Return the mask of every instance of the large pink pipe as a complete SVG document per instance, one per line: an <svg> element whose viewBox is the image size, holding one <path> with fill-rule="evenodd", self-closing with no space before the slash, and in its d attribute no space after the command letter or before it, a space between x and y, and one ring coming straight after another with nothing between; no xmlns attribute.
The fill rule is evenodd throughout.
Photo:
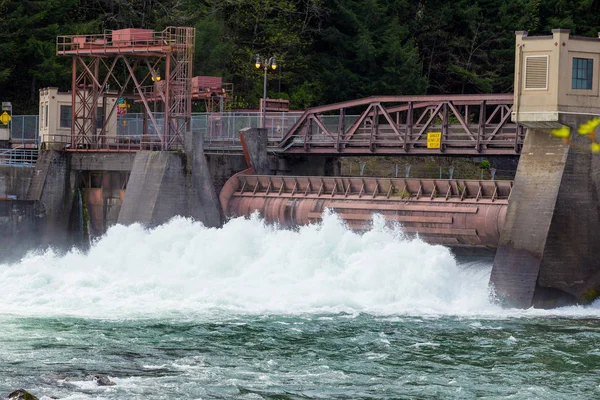
<svg viewBox="0 0 600 400"><path fill-rule="evenodd" d="M409 179L358 178L304 177L237 175L229 180L223 188L220 198L223 209L227 216L248 216L257 211L269 222L288 227L318 222L326 208L334 210L352 229L361 230L368 229L374 213L382 214L388 221L399 222L407 233L418 233L420 237L431 243L455 246L496 248L504 224L512 183L508 181L429 180Z"/></svg>

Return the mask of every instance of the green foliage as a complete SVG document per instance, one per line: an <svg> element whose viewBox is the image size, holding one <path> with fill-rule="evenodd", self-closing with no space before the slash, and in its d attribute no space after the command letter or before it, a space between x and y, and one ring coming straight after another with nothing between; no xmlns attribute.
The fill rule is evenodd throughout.
<svg viewBox="0 0 600 400"><path fill-rule="evenodd" d="M511 92L513 83L514 30L527 30L532 34L549 34L552 28L567 28L577 35L595 36L600 29L600 2L595 0L459 0L455 1L439 0L218 0L0 0L0 42L3 46L0 61L0 98L14 103L16 113L37 113L37 92L44 86L56 86L66 91L70 85L70 59L55 56L56 35L99 33L106 29L141 27L160 30L167 26L192 26L196 28L194 74L222 76L225 82L233 82L236 104L249 108L256 107L262 94L263 75L253 65L256 54L278 57L280 69L268 73L268 94L273 97L288 98L292 108L296 109L373 95L406 95L410 94Z"/></svg>
<svg viewBox="0 0 600 400"><path fill-rule="evenodd" d="M411 197L411 193L406 190L402 189L398 191L398 196L403 199L406 199Z"/></svg>
<svg viewBox="0 0 600 400"><path fill-rule="evenodd" d="M402 199L407 199L411 197L411 193L408 191L404 189L401 189L397 187L393 187L393 188L390 195L392 196L390 197L398 197Z"/></svg>
<svg viewBox="0 0 600 400"><path fill-rule="evenodd" d="M582 293L582 303L585 304L590 304L595 301L599 296L600 298L600 290L591 288Z"/></svg>
<svg viewBox="0 0 600 400"><path fill-rule="evenodd" d="M313 81L305 81L294 91L291 97L290 102L290 107L293 109L297 109L301 110L309 107L318 103L320 99L323 95L322 90L322 86L319 85L319 82Z"/></svg>
<svg viewBox="0 0 600 400"><path fill-rule="evenodd" d="M484 160L480 162L480 168L485 170L489 170L491 166L489 161L488 160Z"/></svg>

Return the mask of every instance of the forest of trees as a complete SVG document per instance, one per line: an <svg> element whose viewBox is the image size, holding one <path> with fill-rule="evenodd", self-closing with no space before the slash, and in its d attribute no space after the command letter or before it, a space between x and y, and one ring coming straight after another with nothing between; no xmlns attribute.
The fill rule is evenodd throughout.
<svg viewBox="0 0 600 400"><path fill-rule="evenodd" d="M380 94L486 93L513 91L514 30L526 30L533 34L549 34L552 28L568 28L573 34L595 36L600 29L600 0L257 0L0 0L0 100L13 102L15 113L37 113L37 96L39 88L50 86L68 89L70 85L70 64L68 59L54 56L56 35L101 33L107 29L139 27L161 30L167 26L192 26L196 28L196 47L193 75L215 75L235 84L235 104L241 107L256 107L262 94L262 74L254 68L255 54L276 55L280 68L269 74L269 97L289 99L293 109Z"/></svg>

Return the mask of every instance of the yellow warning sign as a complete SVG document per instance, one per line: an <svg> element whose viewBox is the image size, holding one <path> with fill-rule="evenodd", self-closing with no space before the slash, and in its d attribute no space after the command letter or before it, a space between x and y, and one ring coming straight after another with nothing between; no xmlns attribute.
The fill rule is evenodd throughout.
<svg viewBox="0 0 600 400"><path fill-rule="evenodd" d="M6 125L11 121L11 117L5 110L0 116L0 122L1 122L5 125Z"/></svg>
<svg viewBox="0 0 600 400"><path fill-rule="evenodd" d="M439 149L441 146L441 132L428 132L427 137L427 148L430 149Z"/></svg>

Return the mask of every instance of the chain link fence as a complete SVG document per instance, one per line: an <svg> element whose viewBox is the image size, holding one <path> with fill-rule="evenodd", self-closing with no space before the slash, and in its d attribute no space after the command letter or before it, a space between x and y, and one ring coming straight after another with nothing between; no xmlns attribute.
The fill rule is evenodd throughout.
<svg viewBox="0 0 600 400"><path fill-rule="evenodd" d="M39 127L39 117L36 115L13 115L11 122L11 134L10 139L14 144L20 141L24 144L37 143Z"/></svg>
<svg viewBox="0 0 600 400"><path fill-rule="evenodd" d="M203 135L206 147L240 146L239 131L248 127L260 127L263 114L257 113L193 113L191 119L191 132ZM267 113L265 123L270 141L277 142L281 140L287 132L303 114L290 112L282 113ZM138 113L119 115L117 119L117 135L132 137L142 136L144 129L144 114ZM158 137L155 127L149 117L146 121L148 135ZM152 113L157 125L161 130L164 123L164 113Z"/></svg>
<svg viewBox="0 0 600 400"><path fill-rule="evenodd" d="M351 177L361 176L372 177L407 178L438 179L468 179L491 180L514 180L516 170L506 170L493 168L480 168L477 163L463 163L455 166L437 165L414 165L402 163L378 164L371 162L357 161L348 159L341 162L341 175Z"/></svg>

